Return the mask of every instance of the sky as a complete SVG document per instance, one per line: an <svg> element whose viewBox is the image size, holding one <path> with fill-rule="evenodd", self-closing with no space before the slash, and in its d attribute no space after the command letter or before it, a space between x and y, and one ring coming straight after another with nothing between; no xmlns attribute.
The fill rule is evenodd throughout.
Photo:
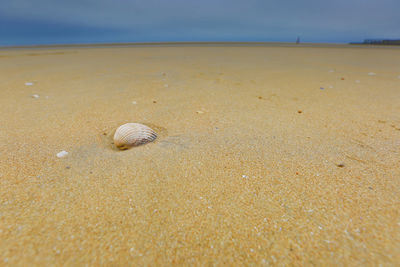
<svg viewBox="0 0 400 267"><path fill-rule="evenodd" d="M214 41L265 41L294 42L299 35L302 42L344 43L376 38L393 39L400 39L400 0L162 0L0 0L0 46L48 44L144 42Z"/></svg>

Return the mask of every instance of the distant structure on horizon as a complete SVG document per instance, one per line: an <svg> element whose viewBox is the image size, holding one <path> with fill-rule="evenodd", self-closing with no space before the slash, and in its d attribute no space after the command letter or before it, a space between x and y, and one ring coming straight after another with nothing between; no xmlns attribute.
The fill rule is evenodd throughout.
<svg viewBox="0 0 400 267"><path fill-rule="evenodd" d="M296 44L300 44L300 36L298 36L296 40Z"/></svg>
<svg viewBox="0 0 400 267"><path fill-rule="evenodd" d="M362 42L352 42L349 44L357 44L374 45L400 45L400 39L393 40L387 39L366 39Z"/></svg>

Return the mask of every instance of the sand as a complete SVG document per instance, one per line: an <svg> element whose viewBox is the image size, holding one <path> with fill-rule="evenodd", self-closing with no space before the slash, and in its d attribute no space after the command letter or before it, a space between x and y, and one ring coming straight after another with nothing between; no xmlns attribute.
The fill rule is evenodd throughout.
<svg viewBox="0 0 400 267"><path fill-rule="evenodd" d="M107 266L230 265L302 265L393 266L400 261L400 101L400 49L345 46L332 47L310 46L305 47L226 45L165 46L19 48L0 50L0 265L19 266L103 265ZM112 144L113 131L125 122L140 122L154 128L159 134L156 142L119 152Z"/></svg>

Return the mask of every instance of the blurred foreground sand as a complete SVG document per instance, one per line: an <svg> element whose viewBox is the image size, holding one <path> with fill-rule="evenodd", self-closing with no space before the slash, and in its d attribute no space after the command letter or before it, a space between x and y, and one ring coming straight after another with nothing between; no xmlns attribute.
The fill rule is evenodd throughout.
<svg viewBox="0 0 400 267"><path fill-rule="evenodd" d="M400 124L400 48L225 47L200 47L158 47L23 49L0 50L0 265L94 265L127 266L184 264L189 265L288 265L394 265L400 261ZM141 122L153 127L159 134L157 142L120 152L112 146L113 131L125 122ZM64 149L69 155L57 159L56 154Z"/></svg>

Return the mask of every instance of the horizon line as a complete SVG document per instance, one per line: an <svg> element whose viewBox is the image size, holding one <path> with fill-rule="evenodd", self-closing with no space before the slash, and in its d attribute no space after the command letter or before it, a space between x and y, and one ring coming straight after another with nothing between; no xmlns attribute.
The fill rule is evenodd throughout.
<svg viewBox="0 0 400 267"><path fill-rule="evenodd" d="M325 47L335 46L339 46L348 47L350 44L352 48L355 46L370 47L374 46L382 47L382 45L376 45L370 44L366 45L362 43L348 42L345 43L341 42L303 42L299 43L293 42L265 41L172 41L168 42L132 42L90 43L76 43L54 44L42 44L20 45L0 45L0 49L11 49L16 48L20 49L29 48L70 48L77 47L75 48L83 47L106 47L111 46L115 47L132 46L168 46L201 45L222 45L226 44L233 45L249 45L258 46L279 44L288 46L301 47L306 47L314 45L327 46Z"/></svg>

